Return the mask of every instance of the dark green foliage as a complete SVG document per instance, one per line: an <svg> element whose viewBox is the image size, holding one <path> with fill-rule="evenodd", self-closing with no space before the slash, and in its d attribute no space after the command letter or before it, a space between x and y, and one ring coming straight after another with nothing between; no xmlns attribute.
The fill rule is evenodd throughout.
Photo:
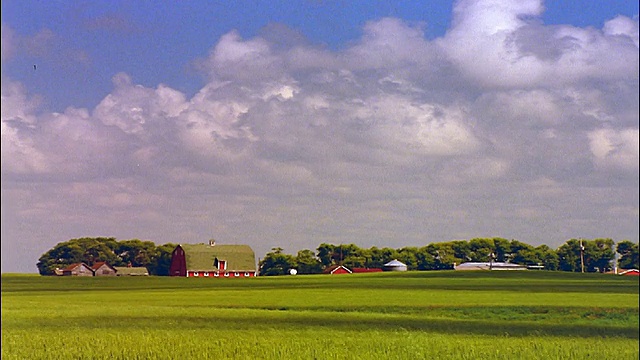
<svg viewBox="0 0 640 360"><path fill-rule="evenodd" d="M117 263L119 259L114 252L117 242L114 237L109 238L100 237L96 238L84 238L72 239L66 242L59 243L52 249L48 251L40 257L37 266L41 275L54 275L56 268L63 268L71 264L76 263L83 262L90 266L99 261L107 261L112 264Z"/></svg>
<svg viewBox="0 0 640 360"><path fill-rule="evenodd" d="M264 276L283 275L288 274L291 269L295 269L297 266L296 260L293 256L283 253L283 248L273 248L271 252L267 253L264 259L259 262L259 275Z"/></svg>
<svg viewBox="0 0 640 360"><path fill-rule="evenodd" d="M564 271L581 272L604 272L610 270L612 266L612 261L615 256L614 249L614 243L612 239L597 239L593 240L577 239L570 239L558 249L559 269Z"/></svg>
<svg viewBox="0 0 640 360"><path fill-rule="evenodd" d="M617 244L617 253L621 254L618 260L618 264L619 268L624 269L629 269L636 268L636 269L640 267L639 262L639 246L631 241L625 240Z"/></svg>
<svg viewBox="0 0 640 360"><path fill-rule="evenodd" d="M40 257L37 265L40 275L54 275L56 269L61 269L75 263L83 262L90 266L97 262L105 261L114 266L126 266L130 264L135 267L147 267L151 274L159 275L168 274L171 252L175 246L174 244L167 244L157 247L152 241L143 241L136 239L119 241L112 237L100 237L94 238L84 237L59 243Z"/></svg>
<svg viewBox="0 0 640 360"><path fill-rule="evenodd" d="M452 269L454 265L470 261L479 262L493 261L542 266L546 270L558 270L574 272L581 272L584 265L584 272L608 272L613 266L612 262L615 256L614 248L620 255L619 268L638 268L638 245L628 240L620 242L616 248L613 239L582 240L583 252L581 257L581 240L571 239L555 250L546 245L534 246L515 240L497 238L475 238L468 241L462 240L434 243L421 247L406 247L398 249L372 247L368 249L359 247L354 244L342 244L338 245L323 243L319 245L314 255L312 250L300 250L296 256L284 254L281 248L273 248L260 263L260 275L279 275L288 274L290 269L297 269L299 274L318 274L331 265L344 265L350 268L380 268L389 261L396 259L406 264L409 270L441 270ZM114 266L123 266L130 265L147 267L151 275L167 275L171 260L171 254L176 245L168 243L158 247L152 241L143 241L136 239L119 241L111 237L82 238L61 242L41 256L37 264L40 274L45 275L53 275L56 268L63 268L73 263L84 262L90 266L99 261L105 261Z"/></svg>
<svg viewBox="0 0 640 360"><path fill-rule="evenodd" d="M302 250L298 252L296 257L297 269L299 274L317 274L322 272L323 268L322 264L315 254L312 250Z"/></svg>
<svg viewBox="0 0 640 360"><path fill-rule="evenodd" d="M148 272L152 275L168 276L171 262L172 251L176 248L177 244L168 243L155 248L154 254L149 265L147 266Z"/></svg>

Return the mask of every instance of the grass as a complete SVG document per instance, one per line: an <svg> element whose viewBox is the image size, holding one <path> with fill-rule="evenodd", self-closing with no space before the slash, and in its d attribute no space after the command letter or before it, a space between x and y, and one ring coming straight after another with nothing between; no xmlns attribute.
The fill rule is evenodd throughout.
<svg viewBox="0 0 640 360"><path fill-rule="evenodd" d="M433 358L438 359L572 359L595 358L638 359L638 278L593 274L576 274L541 272L459 272L447 271L308 276L242 279L197 279L154 277L142 278L94 278L2 276L2 359L9 359L136 359L219 358L248 359L368 359L381 356L397 359Z"/></svg>

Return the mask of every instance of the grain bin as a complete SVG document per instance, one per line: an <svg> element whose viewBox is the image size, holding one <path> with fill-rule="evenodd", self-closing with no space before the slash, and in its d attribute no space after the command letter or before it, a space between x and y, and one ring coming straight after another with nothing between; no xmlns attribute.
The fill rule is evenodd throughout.
<svg viewBox="0 0 640 360"><path fill-rule="evenodd" d="M383 270L386 271L407 271L407 265L401 262L396 259L395 259L391 261L385 264L384 263Z"/></svg>

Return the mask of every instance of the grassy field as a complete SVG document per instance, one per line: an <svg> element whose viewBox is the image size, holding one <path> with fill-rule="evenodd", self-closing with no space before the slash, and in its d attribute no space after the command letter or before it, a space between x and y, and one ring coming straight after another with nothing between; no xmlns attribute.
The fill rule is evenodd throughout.
<svg viewBox="0 0 640 360"><path fill-rule="evenodd" d="M607 275L540 272L463 272L443 271L338 275L297 276L245 279L207 279L154 277L142 278L81 278L2 275L2 359L371 359L383 357L399 359L638 359L639 321L639 278Z"/></svg>

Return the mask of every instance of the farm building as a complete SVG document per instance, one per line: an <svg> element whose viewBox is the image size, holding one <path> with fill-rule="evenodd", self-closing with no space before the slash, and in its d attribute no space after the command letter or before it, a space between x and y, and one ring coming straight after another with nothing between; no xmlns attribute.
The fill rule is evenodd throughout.
<svg viewBox="0 0 640 360"><path fill-rule="evenodd" d="M391 261L385 264L384 263L383 270L386 271L407 271L407 265L401 262L396 259L395 259Z"/></svg>
<svg viewBox="0 0 640 360"><path fill-rule="evenodd" d="M352 272L351 270L346 267L342 265L333 265L328 267L322 272L325 274L337 275L340 274L351 274Z"/></svg>
<svg viewBox="0 0 640 360"><path fill-rule="evenodd" d="M177 246L172 253L169 276L200 277L223 278L238 278L253 277L257 276L255 257L254 251L247 245L217 245L214 241L210 241L209 244L182 244Z"/></svg>
<svg viewBox="0 0 640 360"><path fill-rule="evenodd" d="M381 272L383 271L382 268L353 268L351 269L353 273L366 273L377 272Z"/></svg>
<svg viewBox="0 0 640 360"><path fill-rule="evenodd" d="M116 276L116 269L108 264L107 262L97 262L91 267L94 276Z"/></svg>
<svg viewBox="0 0 640 360"><path fill-rule="evenodd" d="M89 266L84 263L75 263L70 265L63 269L62 270L62 275L65 276L92 276L94 275L93 270Z"/></svg>
<svg viewBox="0 0 640 360"><path fill-rule="evenodd" d="M496 262L491 263L489 262L467 262L459 265L454 265L454 269L462 271L477 270L527 270L527 267L523 265L513 264L514 263Z"/></svg>
<svg viewBox="0 0 640 360"><path fill-rule="evenodd" d="M619 275L628 276L640 276L640 271L637 269L628 269L620 272L619 271Z"/></svg>
<svg viewBox="0 0 640 360"><path fill-rule="evenodd" d="M126 267L114 267L116 270L116 275L119 276L149 276L149 273L146 267L134 267L128 266Z"/></svg>

